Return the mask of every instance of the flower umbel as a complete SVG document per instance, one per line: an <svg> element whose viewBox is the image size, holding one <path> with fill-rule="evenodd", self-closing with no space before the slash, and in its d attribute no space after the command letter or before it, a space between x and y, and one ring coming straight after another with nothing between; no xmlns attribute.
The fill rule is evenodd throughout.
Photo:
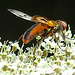
<svg viewBox="0 0 75 75"><path fill-rule="evenodd" d="M35 74L42 75L75 75L75 38L74 38L75 36L74 34L74 37L72 38L71 39L72 35L70 28L70 25L68 31L65 32L65 36L66 36L65 40L67 44L65 47L64 44L60 41L62 41L62 38L59 38L58 35L59 34L56 34L58 39L60 40L58 41L60 42L58 42L61 48L61 50L59 47L52 38L51 36L47 38L42 42L41 42L36 51L35 56L35 58L33 54L34 46L32 47L27 47L26 49L28 52L25 51L23 54L23 49L24 45L23 43L22 47L20 47L18 42L12 43L14 42L8 41L9 43L8 45L5 41L3 45L0 41L0 75L37 75ZM15 53L14 53L17 49L19 50L18 53L17 57ZM39 37L37 41L40 39ZM43 49L40 48L43 47Z"/></svg>

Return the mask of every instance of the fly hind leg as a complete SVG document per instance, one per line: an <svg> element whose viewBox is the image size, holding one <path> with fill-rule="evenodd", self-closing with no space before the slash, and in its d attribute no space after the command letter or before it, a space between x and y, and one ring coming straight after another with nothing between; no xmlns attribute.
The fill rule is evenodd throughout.
<svg viewBox="0 0 75 75"><path fill-rule="evenodd" d="M42 37L37 43L35 46L33 53L34 56L36 51L36 50L38 46L41 42L42 41L46 38L44 37Z"/></svg>

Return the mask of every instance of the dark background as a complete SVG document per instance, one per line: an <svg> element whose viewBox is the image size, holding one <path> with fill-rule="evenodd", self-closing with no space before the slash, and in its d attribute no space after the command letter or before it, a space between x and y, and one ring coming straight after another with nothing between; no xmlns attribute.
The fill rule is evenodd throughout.
<svg viewBox="0 0 75 75"><path fill-rule="evenodd" d="M44 16L48 17L48 18L53 20L57 20L59 19L64 21L68 24L70 24L72 32L74 35L75 23L75 4L74 0L2 0L2 1L0 0L0 36L2 39L2 41L7 40L8 40L8 39L13 41L18 39L20 35L24 33L27 29L33 25L34 23L27 21L18 17L14 15L8 11L6 10L9 9L15 9L26 13L27 14L32 15L30 16L37 15Z"/></svg>

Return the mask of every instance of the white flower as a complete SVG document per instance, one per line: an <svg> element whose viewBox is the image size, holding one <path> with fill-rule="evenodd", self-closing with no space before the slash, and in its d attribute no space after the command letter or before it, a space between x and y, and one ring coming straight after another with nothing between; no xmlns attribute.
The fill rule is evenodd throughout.
<svg viewBox="0 0 75 75"><path fill-rule="evenodd" d="M10 44L18 49L20 49L18 42L14 42L16 43L14 43Z"/></svg>
<svg viewBox="0 0 75 75"><path fill-rule="evenodd" d="M52 66L53 70L57 68L59 68L59 66L55 64L53 65Z"/></svg>
<svg viewBox="0 0 75 75"><path fill-rule="evenodd" d="M2 46L2 43L0 41L0 46Z"/></svg>
<svg viewBox="0 0 75 75"><path fill-rule="evenodd" d="M5 62L2 62L1 60L0 65L0 71L4 65Z"/></svg>
<svg viewBox="0 0 75 75"><path fill-rule="evenodd" d="M33 72L29 75L40 75L40 72Z"/></svg>
<svg viewBox="0 0 75 75"><path fill-rule="evenodd" d="M54 73L53 69L49 66L50 67L47 67L45 74L49 74L47 75Z"/></svg>
<svg viewBox="0 0 75 75"><path fill-rule="evenodd" d="M70 26L68 24L68 30L65 34L65 36L67 36L69 38L73 37L72 36L71 29L70 31Z"/></svg>
<svg viewBox="0 0 75 75"><path fill-rule="evenodd" d="M73 75L74 72L75 74L75 69L69 69L64 71L63 70L62 75Z"/></svg>
<svg viewBox="0 0 75 75"><path fill-rule="evenodd" d="M42 47L46 48L44 47L46 47L46 43L44 42L41 43Z"/></svg>
<svg viewBox="0 0 75 75"><path fill-rule="evenodd" d="M55 44L54 40L51 44L51 48L55 48L57 44L56 42Z"/></svg>

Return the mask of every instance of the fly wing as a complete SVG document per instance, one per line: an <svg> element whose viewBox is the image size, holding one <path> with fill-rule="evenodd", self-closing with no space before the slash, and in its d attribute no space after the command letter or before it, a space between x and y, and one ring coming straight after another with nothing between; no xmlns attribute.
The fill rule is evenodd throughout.
<svg viewBox="0 0 75 75"><path fill-rule="evenodd" d="M44 24L40 23L37 23L35 24L26 31L23 36L23 42L26 44L30 42L32 40L37 36L39 35L42 36L44 35L44 31L49 29L50 27Z"/></svg>
<svg viewBox="0 0 75 75"><path fill-rule="evenodd" d="M8 9L8 11L9 11L15 15L26 20L31 20L32 17L24 13L17 10L12 9Z"/></svg>

